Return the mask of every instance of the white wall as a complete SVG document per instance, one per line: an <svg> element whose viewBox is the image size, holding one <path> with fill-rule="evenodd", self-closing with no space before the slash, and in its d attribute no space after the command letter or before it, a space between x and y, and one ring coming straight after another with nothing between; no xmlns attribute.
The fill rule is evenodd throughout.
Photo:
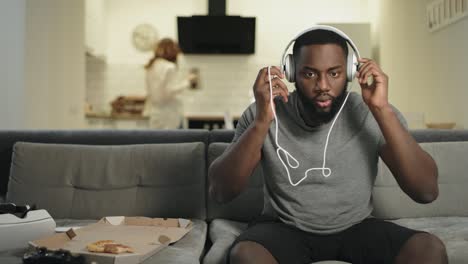
<svg viewBox="0 0 468 264"><path fill-rule="evenodd" d="M89 53L99 57L104 57L106 52L107 52L106 48L106 19L105 4L104 0L85 0L85 41L88 54Z"/></svg>
<svg viewBox="0 0 468 264"><path fill-rule="evenodd" d="M176 38L177 34L176 17L197 14L207 14L207 4L208 0L186 0L170 1L156 0L152 1L140 0L135 0L131 1L125 0L107 0L105 4L106 15L107 41L107 61L111 64L144 64L152 52L143 53L133 48L131 41L131 35L134 28L138 25L144 23L152 24L157 30L159 37L166 37Z"/></svg>
<svg viewBox="0 0 468 264"><path fill-rule="evenodd" d="M227 110L234 114L241 114L250 101L251 87L258 71L262 67L268 65L278 65L285 46L297 33L315 24L326 22L330 23L365 22L370 22L367 0L332 0L328 1L312 0L296 0L287 2L276 0L237 0L227 2L227 15L256 16L256 51L254 55L185 55L181 61L181 68L186 70L191 67L199 67L201 76L201 90L194 92L188 92L185 97L186 105L186 112L190 114L211 114L222 113ZM140 94L145 93L143 64L152 56L151 52L143 53L132 47L130 36L134 27L141 23L149 23L155 26L160 37L177 37L176 16L207 15L207 6L208 0L151 1L139 0L130 1L120 0L107 0L105 8L106 12L105 16L107 32L106 44L107 48L106 57L109 64L109 73L100 75L105 77L106 88L112 92L104 93L93 90L95 94L107 94L103 103L107 105L115 96L125 93Z"/></svg>
<svg viewBox="0 0 468 264"><path fill-rule="evenodd" d="M25 95L26 101L24 106L27 114L26 122L28 128L51 128L55 129L70 128L84 128L84 93L85 89L84 62L84 0L69 1L53 0L26 0L26 29L25 52Z"/></svg>
<svg viewBox="0 0 468 264"><path fill-rule="evenodd" d="M53 0L24 0L14 1L0 1L0 33L1 37L0 62L0 129L45 129L84 128L84 90L84 0L69 1Z"/></svg>
<svg viewBox="0 0 468 264"><path fill-rule="evenodd" d="M24 51L25 27L25 1L19 0L17 1L0 1L0 94L0 129L7 129L22 128L25 126L24 121Z"/></svg>
<svg viewBox="0 0 468 264"><path fill-rule="evenodd" d="M421 112L425 114L427 122L445 122L454 121L463 127L468 128L468 116L464 114L468 111L468 77L467 73L468 65L468 20L467 18L431 34L427 29L425 16L426 6L431 0L417 0L413 1L397 0L381 0L380 7L380 18L377 22L379 26L378 35L380 60L383 68L390 77L390 100L404 112Z"/></svg>
<svg viewBox="0 0 468 264"><path fill-rule="evenodd" d="M256 52L253 58L263 63L265 58L280 56L285 46L291 38L304 29L317 23L326 22L342 23L347 22L369 22L369 18L367 6L367 0L332 0L328 1L312 0L295 0L287 2L276 0L259 0L255 1L243 0L227 1L227 14L257 17ZM182 0L169 2L160 0L153 1L137 0L132 1L118 0L108 0L106 4L108 61L110 64L131 63L141 63L146 61L150 53L142 53L134 49L131 45L131 32L136 25L147 22L153 24L157 29L160 36L177 37L176 16L207 15L207 0ZM280 59L270 60L276 63Z"/></svg>

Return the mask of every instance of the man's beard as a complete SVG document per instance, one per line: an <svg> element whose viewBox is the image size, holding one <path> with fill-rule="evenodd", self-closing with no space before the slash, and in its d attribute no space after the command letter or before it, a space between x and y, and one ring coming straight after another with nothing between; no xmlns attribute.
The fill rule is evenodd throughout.
<svg viewBox="0 0 468 264"><path fill-rule="evenodd" d="M325 93L319 94L316 98L320 96L324 96L328 97L332 100L332 104L329 112L319 111L313 101L305 96L300 89L297 88L297 82L296 84L296 89L298 97L301 102L303 108L302 110L313 120L317 122L317 126L324 123L327 123L332 120L341 107L343 102L346 97L348 84L346 83L344 88L341 94L336 97L334 97L329 94Z"/></svg>

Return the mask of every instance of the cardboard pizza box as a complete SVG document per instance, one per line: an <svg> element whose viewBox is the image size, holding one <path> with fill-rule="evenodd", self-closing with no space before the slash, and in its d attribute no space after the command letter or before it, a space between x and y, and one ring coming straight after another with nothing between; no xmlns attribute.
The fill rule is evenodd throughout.
<svg viewBox="0 0 468 264"><path fill-rule="evenodd" d="M193 226L191 221L186 219L164 218L130 217L119 216L117 217L105 217L98 222L78 229L71 229L64 233L60 233L40 239L28 242L30 245L36 247L45 247L51 250L65 249L74 254L80 254L84 256L87 263L96 262L100 264L134 264L142 262L170 244L179 240L189 232ZM111 254L109 253L97 253L89 252L86 247L89 244L100 240L113 240L117 243L129 246L134 250L134 253Z"/></svg>

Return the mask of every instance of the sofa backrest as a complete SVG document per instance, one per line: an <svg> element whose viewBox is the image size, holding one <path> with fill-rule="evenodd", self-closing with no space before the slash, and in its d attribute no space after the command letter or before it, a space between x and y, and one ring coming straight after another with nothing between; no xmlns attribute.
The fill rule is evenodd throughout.
<svg viewBox="0 0 468 264"><path fill-rule="evenodd" d="M412 130L411 134L434 159L438 166L439 174L439 198L431 204L419 204L411 200L400 188L386 165L379 159L379 171L375 183L373 193L374 210L373 214L378 217L388 219L409 217L444 216L451 215L468 216L468 208L466 204L468 200L468 194L465 190L468 185L468 163L465 158L468 154L468 130ZM241 213L250 218L261 213L263 205L263 191L259 185L262 177L261 170L257 170L252 181L245 192L228 204L218 205L208 196L207 218L225 218L236 220ZM209 164L222 153L222 149L226 148L229 144L212 144L208 147L209 157ZM219 139L226 142L234 136L232 132L230 136L225 132L213 132L210 138Z"/></svg>
<svg viewBox="0 0 468 264"><path fill-rule="evenodd" d="M100 146L61 144L51 144L18 142L14 146L11 173L6 199L21 204L36 204L38 208L46 208L54 218L93 219L114 215L164 217L205 218L205 146L203 142L182 143Z"/></svg>
<svg viewBox="0 0 468 264"><path fill-rule="evenodd" d="M220 205L207 196L206 172L209 164L222 153L234 136L234 130L176 130L172 131L140 130L59 131L28 131L0 131L0 197L4 196L11 167L22 165L11 161L13 146L18 141L97 146L94 145L121 147L128 145L203 142L205 146L203 151L198 147L193 150L205 160L196 162L195 170L204 168L203 179L192 182L193 178L184 178L184 184L186 180L194 184L194 192L188 195L185 188L177 189L182 173L175 177L163 173L158 175L163 179L146 182L146 177L138 183L129 180L125 188L152 189L147 192L148 198L143 203L148 203L147 207L130 208L120 211L126 213L173 217L187 217L204 218L206 213L206 219L223 218L238 220L248 220L261 213L263 205L263 186L261 169L257 169L246 192L243 193L231 203ZM412 135L435 159L439 168L439 178L440 196L434 203L427 205L416 204L403 194L384 164L379 164L379 171L374 190L375 215L386 218L446 215L467 215L465 204L468 200L463 188L468 185L466 173L468 162L464 162L467 150L468 130L412 130ZM118 208L109 211L93 212L74 211L74 217L86 218L119 213ZM45 201L61 203L61 195L42 191L36 186L29 186L30 190L37 189L38 194L45 193L56 200L50 199ZM84 176L80 181L86 185L70 190L86 191L86 188L95 188L96 182L90 181ZM16 195L13 193L26 192L14 186L8 196L22 199L23 195ZM104 182L105 188L112 189L117 186L124 187L111 182ZM59 204L62 217L68 216L63 205ZM33 174L22 174L28 180L34 181ZM42 199L33 197L28 203L38 203ZM201 196L197 195L200 186L203 190ZM41 168L35 158L35 167ZM177 196L167 190L176 190ZM127 194L122 194L121 197L132 197ZM167 211L175 208L182 209L175 211ZM96 206L103 206L107 203L103 202ZM166 202L172 202L171 206L166 206ZM192 200L187 205L185 199ZM22 183L18 181L10 185ZM144 211L150 207L152 211ZM47 172L44 177L50 177ZM79 181L72 181L73 185ZM151 158L158 159L157 155ZM71 208L77 205L72 203ZM205 152L201 155L198 151ZM24 157L18 157L20 161ZM51 180L48 184L54 184ZM200 198L202 202L195 199Z"/></svg>
<svg viewBox="0 0 468 264"><path fill-rule="evenodd" d="M420 143L420 146L432 156L438 166L439 178L438 176L439 192L439 196L435 201L429 204L419 204L411 200L400 188L387 166L379 159L379 173L375 183L373 191L374 213L376 217L388 219L422 217L445 216L468 216L468 193L466 190L468 186L468 163L466 159L468 155L468 141L461 142L432 142Z"/></svg>
<svg viewBox="0 0 468 264"><path fill-rule="evenodd" d="M468 163L465 157L468 155L468 130L440 130L425 129L411 131L412 136L419 142L420 146L432 156L438 167L439 196L435 201L430 204L419 204L411 200L400 188L387 166L379 159L379 172L374 187L373 194L374 210L373 214L378 217L387 219L419 217L444 216L468 216L468 208L466 204L468 201L468 194L465 190L468 185Z"/></svg>
<svg viewBox="0 0 468 264"><path fill-rule="evenodd" d="M33 204L51 211L54 217L97 218L106 215L126 214L166 217L189 217L204 219L206 214L206 146L210 132L203 130L181 130L167 131L147 130L143 131L121 130L101 130L99 131L0 131L0 147L2 159L1 183L5 183L12 169L8 200L20 204ZM19 151L12 154L13 144L19 141L42 142L51 144L33 146L28 144L20 144L14 149ZM9 155L8 168L4 163ZM86 169L76 171L77 167ZM57 145L52 143L67 143ZM42 185L37 184L42 179ZM37 153L33 159L33 153Z"/></svg>
<svg viewBox="0 0 468 264"><path fill-rule="evenodd" d="M210 134L207 130L201 130L192 129L190 130L0 130L0 197L4 197L6 193L10 171L13 146L18 141L26 142L46 143L69 144L92 145L118 145L141 144L173 143L194 142L208 142Z"/></svg>

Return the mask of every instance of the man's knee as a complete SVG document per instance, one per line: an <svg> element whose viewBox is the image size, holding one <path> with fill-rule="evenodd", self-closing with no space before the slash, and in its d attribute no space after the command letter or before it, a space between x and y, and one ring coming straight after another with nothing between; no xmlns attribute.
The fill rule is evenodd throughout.
<svg viewBox="0 0 468 264"><path fill-rule="evenodd" d="M422 246L426 250L440 256L446 256L446 249L444 244L437 236L427 233L421 233L415 235L417 241L414 242L417 243Z"/></svg>
<svg viewBox="0 0 468 264"><path fill-rule="evenodd" d="M411 259L417 259L426 258L435 261L429 263L447 263L447 254L445 246L443 242L437 237L431 234L427 233L418 233L411 237L404 246L402 250L402 253Z"/></svg>
<svg viewBox="0 0 468 264"><path fill-rule="evenodd" d="M247 241L243 241L236 244L231 250L229 256L230 264L247 263L277 263L273 256L270 253L270 252L261 245L255 242Z"/></svg>

